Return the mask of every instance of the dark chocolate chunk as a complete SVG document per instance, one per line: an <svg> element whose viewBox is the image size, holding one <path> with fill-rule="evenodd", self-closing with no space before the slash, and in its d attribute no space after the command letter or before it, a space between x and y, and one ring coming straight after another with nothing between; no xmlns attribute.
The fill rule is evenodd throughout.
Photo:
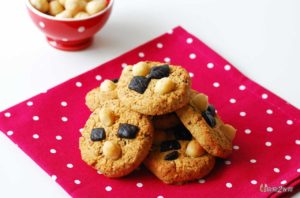
<svg viewBox="0 0 300 198"><path fill-rule="evenodd" d="M210 112L211 111L206 110L208 111L205 111L201 113L203 117L209 126L213 128L214 127L216 126L216 121L214 117Z"/></svg>
<svg viewBox="0 0 300 198"><path fill-rule="evenodd" d="M147 88L149 83L151 79L147 78L143 76L134 76L129 84L128 88L137 92L141 94L143 94Z"/></svg>
<svg viewBox="0 0 300 198"><path fill-rule="evenodd" d="M106 136L104 128L96 128L92 129L91 135L90 137L92 141L100 141L104 139L105 139Z"/></svg>
<svg viewBox="0 0 300 198"><path fill-rule="evenodd" d="M125 123L121 123L119 126L118 133L118 137L122 138L133 139L135 138L138 131L139 131L139 127L137 127L137 126Z"/></svg>
<svg viewBox="0 0 300 198"><path fill-rule="evenodd" d="M166 140L168 141L163 141L160 146L160 152L163 152L171 150L176 150L181 148L181 146L179 142L175 140Z"/></svg>
<svg viewBox="0 0 300 198"><path fill-rule="evenodd" d="M156 66L152 68L148 77L152 79L160 79L164 77L168 77L170 72L170 68L169 65L162 65L160 66Z"/></svg>
<svg viewBox="0 0 300 198"><path fill-rule="evenodd" d="M169 153L164 157L165 160L169 160L168 161L177 159L179 156L179 155L178 151L173 151Z"/></svg>
<svg viewBox="0 0 300 198"><path fill-rule="evenodd" d="M117 83L118 83L119 79L120 78L115 78L111 80L112 82Z"/></svg>
<svg viewBox="0 0 300 198"><path fill-rule="evenodd" d="M210 112L212 116L216 116L216 111L214 106L210 104L207 109L207 111L209 111Z"/></svg>
<svg viewBox="0 0 300 198"><path fill-rule="evenodd" d="M180 125L172 129L174 133L174 135L177 141L178 140L192 140L192 136L189 130L182 124L180 124Z"/></svg>

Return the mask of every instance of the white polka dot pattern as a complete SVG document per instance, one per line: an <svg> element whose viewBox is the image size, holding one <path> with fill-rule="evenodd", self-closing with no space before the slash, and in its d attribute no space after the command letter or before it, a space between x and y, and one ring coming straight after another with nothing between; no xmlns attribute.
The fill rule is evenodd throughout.
<svg viewBox="0 0 300 198"><path fill-rule="evenodd" d="M246 88L246 86L244 85L240 85L239 88L239 90L244 91Z"/></svg>
<svg viewBox="0 0 300 198"><path fill-rule="evenodd" d="M224 68L227 72L228 71L231 69L231 66L229 65L225 65Z"/></svg>
<svg viewBox="0 0 300 198"><path fill-rule="evenodd" d="M289 125L292 125L293 123L293 121L292 120L288 120L285 122Z"/></svg>
<svg viewBox="0 0 300 198"><path fill-rule="evenodd" d="M193 39L191 38L187 38L186 42L189 44L193 43Z"/></svg>
<svg viewBox="0 0 300 198"><path fill-rule="evenodd" d="M157 45L157 49L158 47L159 49L163 48L163 44L161 43L157 43L156 47Z"/></svg>
<svg viewBox="0 0 300 198"><path fill-rule="evenodd" d="M62 101L61 104L61 106L66 107L67 106L67 102L66 101Z"/></svg>
<svg viewBox="0 0 300 198"><path fill-rule="evenodd" d="M8 118L11 117L11 113L10 112L6 112L5 114L4 112L4 116Z"/></svg>
<svg viewBox="0 0 300 198"><path fill-rule="evenodd" d="M146 55L142 52L139 52L138 56L141 58L144 58L145 56Z"/></svg>
<svg viewBox="0 0 300 198"><path fill-rule="evenodd" d="M99 75L97 75L96 74L95 79L98 81L102 80L102 77Z"/></svg>
<svg viewBox="0 0 300 198"><path fill-rule="evenodd" d="M64 116L60 119L64 122L67 122L68 120L68 118Z"/></svg>
<svg viewBox="0 0 300 198"><path fill-rule="evenodd" d="M82 83L80 82L76 82L76 84L74 84L78 87L82 87Z"/></svg>
<svg viewBox="0 0 300 198"><path fill-rule="evenodd" d="M213 86L217 88L218 87L220 87L220 83L219 82L215 82L214 81Z"/></svg>
<svg viewBox="0 0 300 198"><path fill-rule="evenodd" d="M229 102L233 104L236 103L236 99L232 98L228 101L231 101Z"/></svg>
<svg viewBox="0 0 300 198"><path fill-rule="evenodd" d="M275 173L279 173L280 172L279 168L275 168L273 169Z"/></svg>
<svg viewBox="0 0 300 198"><path fill-rule="evenodd" d="M73 168L73 164L69 163L67 165L68 168Z"/></svg>
<svg viewBox="0 0 300 198"><path fill-rule="evenodd" d="M214 64L213 63L209 63L208 62L207 67L210 69L214 68Z"/></svg>
<svg viewBox="0 0 300 198"><path fill-rule="evenodd" d="M263 93L261 97L263 98L261 99L267 99L268 97L269 96L265 93L264 94Z"/></svg>
<svg viewBox="0 0 300 198"><path fill-rule="evenodd" d="M191 53L189 56L190 59L196 59L196 57L197 57L195 53Z"/></svg>
<svg viewBox="0 0 300 198"><path fill-rule="evenodd" d="M235 150L239 150L240 147L238 145L234 145L233 148Z"/></svg>
<svg viewBox="0 0 300 198"><path fill-rule="evenodd" d="M29 101L25 104L27 104L27 106L33 106L33 102L31 101Z"/></svg>
<svg viewBox="0 0 300 198"><path fill-rule="evenodd" d="M243 117L247 116L246 115L246 112L242 112L244 111L240 112L240 116Z"/></svg>
<svg viewBox="0 0 300 198"><path fill-rule="evenodd" d="M56 150L54 149L50 149L50 153L55 154L56 152Z"/></svg>
<svg viewBox="0 0 300 198"><path fill-rule="evenodd" d="M266 144L265 145L268 147L272 146L272 143L268 141L264 143Z"/></svg>
<svg viewBox="0 0 300 198"><path fill-rule="evenodd" d="M171 59L169 57L165 57L164 60L164 62L169 63L171 62Z"/></svg>
<svg viewBox="0 0 300 198"><path fill-rule="evenodd" d="M233 188L232 183L228 183L230 182L226 183L226 187L228 188L232 188L232 186Z"/></svg>
<svg viewBox="0 0 300 198"><path fill-rule="evenodd" d="M73 181L75 182L74 183L78 185L81 184L81 181L77 179Z"/></svg>
<svg viewBox="0 0 300 198"><path fill-rule="evenodd" d="M285 159L287 160L291 160L293 158L289 155L285 155Z"/></svg>
<svg viewBox="0 0 300 198"><path fill-rule="evenodd" d="M251 180L251 184L256 185L257 183L257 181L255 180Z"/></svg>
<svg viewBox="0 0 300 198"><path fill-rule="evenodd" d="M83 33L86 29L84 26L80 26L78 29L78 31L79 33Z"/></svg>
<svg viewBox="0 0 300 198"><path fill-rule="evenodd" d="M112 188L111 186L107 186L106 185L105 190L109 192L110 190L111 192Z"/></svg>
<svg viewBox="0 0 300 198"><path fill-rule="evenodd" d="M252 133L251 132L251 130L249 129L245 129L245 133L248 134Z"/></svg>
<svg viewBox="0 0 300 198"><path fill-rule="evenodd" d="M62 140L62 136L58 135L56 136L56 140Z"/></svg>
<svg viewBox="0 0 300 198"><path fill-rule="evenodd" d="M45 28L45 23L40 21L39 24L39 25L41 28Z"/></svg>
<svg viewBox="0 0 300 198"><path fill-rule="evenodd" d="M273 111L271 109L267 109L266 112L268 114L273 114Z"/></svg>

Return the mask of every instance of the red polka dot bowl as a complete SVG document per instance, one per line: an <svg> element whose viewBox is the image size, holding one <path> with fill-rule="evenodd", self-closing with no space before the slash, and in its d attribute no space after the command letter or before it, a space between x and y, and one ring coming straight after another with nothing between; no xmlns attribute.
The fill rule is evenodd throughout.
<svg viewBox="0 0 300 198"><path fill-rule="evenodd" d="M111 13L113 5L113 0L107 0L108 4L106 8L100 12L94 15L84 19L59 19L49 15L43 13L35 9L31 4L29 0L26 0L26 6L28 11L31 18L35 24L46 36L48 43L53 47L62 50L68 51L72 51L81 50L90 46L93 40L93 36L104 26L108 19Z"/></svg>

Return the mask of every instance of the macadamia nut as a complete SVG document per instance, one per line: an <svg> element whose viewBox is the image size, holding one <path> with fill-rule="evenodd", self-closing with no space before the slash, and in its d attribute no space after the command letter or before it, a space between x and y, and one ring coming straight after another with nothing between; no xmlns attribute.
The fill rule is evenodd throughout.
<svg viewBox="0 0 300 198"><path fill-rule="evenodd" d="M66 18L72 18L72 12L68 10L65 10L61 12L54 17L59 18L63 18L61 19Z"/></svg>
<svg viewBox="0 0 300 198"><path fill-rule="evenodd" d="M95 14L99 12L105 8L107 4L107 1L105 0L93 0L89 2L88 2L85 8L86 12L91 15Z"/></svg>
<svg viewBox="0 0 300 198"><path fill-rule="evenodd" d="M115 116L113 112L114 111L109 110L111 109L104 108L100 110L99 115L101 123L105 125L106 126L110 126L114 124L115 120Z"/></svg>
<svg viewBox="0 0 300 198"><path fill-rule="evenodd" d="M103 146L103 155L107 158L112 160L116 160L120 158L122 154L122 151L120 145L117 143L115 143L111 141L106 141Z"/></svg>
<svg viewBox="0 0 300 198"><path fill-rule="evenodd" d="M72 15L76 15L79 12L84 10L86 5L86 2L82 0L66 0L65 3L65 9L71 11L72 13Z"/></svg>
<svg viewBox="0 0 300 198"><path fill-rule="evenodd" d="M133 67L133 76L144 76L148 75L148 74L150 70L150 69L147 63L145 62L140 62L136 64Z"/></svg>
<svg viewBox="0 0 300 198"><path fill-rule="evenodd" d="M190 102L193 107L194 107L201 112L206 111L208 107L209 103L208 102L208 96L204 94L200 93L198 94L192 98L191 102Z"/></svg>
<svg viewBox="0 0 300 198"><path fill-rule="evenodd" d="M84 12L78 12L74 17L74 18L79 19L81 19L86 18L90 16L88 13Z"/></svg>
<svg viewBox="0 0 300 198"><path fill-rule="evenodd" d="M54 16L58 14L64 10L64 9L63 5L59 3L59 2L55 0L56 1L51 1L49 4L49 13Z"/></svg>
<svg viewBox="0 0 300 198"><path fill-rule="evenodd" d="M116 85L113 81L109 80L105 80L101 83L100 87L100 91L106 92L114 90L116 87Z"/></svg>
<svg viewBox="0 0 300 198"><path fill-rule="evenodd" d="M49 4L47 0L30 0L31 5L38 10L44 13L47 13L49 9Z"/></svg>
<svg viewBox="0 0 300 198"><path fill-rule="evenodd" d="M170 92L174 90L175 88L175 84L170 78L166 77L159 79L156 83L154 90L155 93L161 94L165 94Z"/></svg>
<svg viewBox="0 0 300 198"><path fill-rule="evenodd" d="M226 124L221 126L220 125L220 129L230 141L234 141L233 140L235 137L236 133L236 129L232 126L228 124Z"/></svg>
<svg viewBox="0 0 300 198"><path fill-rule="evenodd" d="M58 0L60 4L65 5L66 0Z"/></svg>
<svg viewBox="0 0 300 198"><path fill-rule="evenodd" d="M205 152L205 151L201 146L196 140L193 140L189 142L186 149L186 154L191 157L198 157L202 156Z"/></svg>

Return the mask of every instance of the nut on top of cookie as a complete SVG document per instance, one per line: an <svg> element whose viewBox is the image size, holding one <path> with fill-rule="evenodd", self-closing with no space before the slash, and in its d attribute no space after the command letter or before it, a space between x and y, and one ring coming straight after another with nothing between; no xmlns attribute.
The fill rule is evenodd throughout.
<svg viewBox="0 0 300 198"><path fill-rule="evenodd" d="M134 65L125 67L118 82L118 97L124 105L133 110L146 115L161 115L172 112L186 105L189 101L189 93L191 82L188 72L180 66L170 65L166 63L144 61L146 62L140 62Z"/></svg>

